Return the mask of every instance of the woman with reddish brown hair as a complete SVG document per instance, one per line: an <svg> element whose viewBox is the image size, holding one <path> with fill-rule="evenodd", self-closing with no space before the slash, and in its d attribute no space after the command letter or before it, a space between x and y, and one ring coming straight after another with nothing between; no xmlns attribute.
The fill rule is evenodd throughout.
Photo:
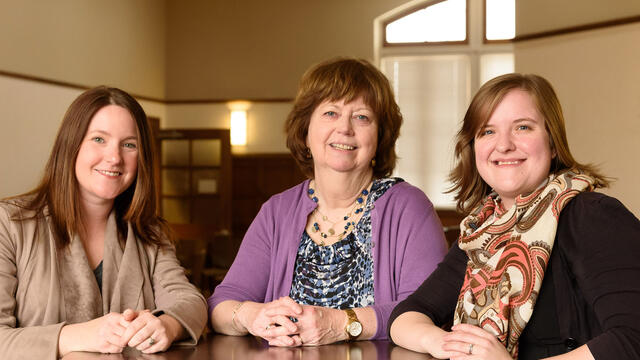
<svg viewBox="0 0 640 360"><path fill-rule="evenodd" d="M364 60L338 58L313 66L303 77L291 112L286 122L287 144L299 166L310 179L267 200L246 234L238 254L229 272L209 300L210 322L215 331L231 335L253 334L267 339L271 345L284 346L317 345L349 340L386 338L386 321L393 306L417 288L422 276L426 277L443 257L446 247L442 228L432 205L423 192L400 179L390 177L396 162L395 143L403 120L387 80L381 72Z"/></svg>
<svg viewBox="0 0 640 360"><path fill-rule="evenodd" d="M29 193L0 201L0 349L3 359L44 358L54 359L73 351L119 353L127 346L135 347L145 353L164 351L175 341L195 345L205 325L206 304L201 294L185 277L169 238L165 221L156 215L156 196L153 174L153 141L144 111L134 98L118 88L98 87L82 93L71 105L64 116L40 185Z"/></svg>
<svg viewBox="0 0 640 360"><path fill-rule="evenodd" d="M640 261L640 221L618 201L593 190L608 186L609 180L593 166L577 162L569 150L561 106L550 83L539 75L507 74L490 80L479 89L469 107L458 135L455 153L458 162L450 175L460 210L470 214L461 222L461 235L444 260L418 290L395 308L390 319L390 336L395 343L415 351L430 353L436 358L497 360L506 359L640 359ZM453 328L445 327L453 321Z"/></svg>

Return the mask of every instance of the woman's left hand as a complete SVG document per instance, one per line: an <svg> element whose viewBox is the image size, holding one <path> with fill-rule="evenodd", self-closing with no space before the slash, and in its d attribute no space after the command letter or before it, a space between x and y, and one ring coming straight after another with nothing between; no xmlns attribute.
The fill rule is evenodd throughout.
<svg viewBox="0 0 640 360"><path fill-rule="evenodd" d="M328 344L347 339L347 337L344 329L346 316L342 310L316 306L307 305L303 305L303 313L297 317L298 334L303 345L319 345Z"/></svg>
<svg viewBox="0 0 640 360"><path fill-rule="evenodd" d="M132 314L136 318L127 326L122 338L128 340L127 346L134 347L144 353L155 353L168 349L173 342L182 332L182 327L178 321L169 315L163 314L157 317L148 310L136 312L132 310L128 309L123 314L125 318Z"/></svg>
<svg viewBox="0 0 640 360"><path fill-rule="evenodd" d="M455 360L485 359L490 360L513 360L502 343L492 334L477 326L466 324L459 324L452 327L452 331L444 336L443 350L448 351L455 354L449 358Z"/></svg>

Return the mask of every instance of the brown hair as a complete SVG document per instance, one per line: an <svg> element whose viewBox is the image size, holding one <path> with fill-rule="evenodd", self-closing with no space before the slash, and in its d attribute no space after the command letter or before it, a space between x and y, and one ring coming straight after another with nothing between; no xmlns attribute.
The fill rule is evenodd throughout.
<svg viewBox="0 0 640 360"><path fill-rule="evenodd" d="M399 135L402 117L387 78L376 68L366 60L349 58L336 58L324 62L310 68L302 77L292 111L288 115L285 126L288 147L301 170L309 178L314 177L313 159L308 156L309 152L306 142L311 115L317 106L325 100L334 101L342 99L347 103L362 95L364 102L371 107L378 119L378 135L373 174L374 178L379 178L390 175L395 167L396 161L395 143Z"/></svg>
<svg viewBox="0 0 640 360"><path fill-rule="evenodd" d="M152 134L144 111L138 102L131 96L120 89L101 86L86 91L77 97L69 107L63 118L41 181L38 187L26 194L32 196L21 206L36 211L36 215L41 214L46 206L55 239L58 246L62 248L70 242L70 235L79 232L83 225L79 197L79 186L75 174L75 164L80 147L90 123L96 113L102 108L109 105L116 105L128 110L136 123L138 142L138 162L136 178L124 192L115 198L114 207L119 231L123 236L127 230L126 222L131 223L134 233L143 243L163 245L169 233L167 223L155 214L157 203L154 174L154 147Z"/></svg>
<svg viewBox="0 0 640 360"><path fill-rule="evenodd" d="M590 174L595 180L595 188L609 186L610 180L599 173L598 169L594 165L577 163L569 149L561 105L551 84L540 75L512 73L500 76L490 80L481 87L473 98L465 115L462 126L456 137L455 155L457 163L449 175L449 180L454 184L447 192L454 192L458 211L468 213L484 199L491 191L489 186L480 176L475 165L474 141L477 134L485 125L498 105L507 93L515 89L523 90L530 94L539 112L544 119L546 131L549 135L551 149L557 154L552 160L549 173L556 173L565 169L575 169Z"/></svg>

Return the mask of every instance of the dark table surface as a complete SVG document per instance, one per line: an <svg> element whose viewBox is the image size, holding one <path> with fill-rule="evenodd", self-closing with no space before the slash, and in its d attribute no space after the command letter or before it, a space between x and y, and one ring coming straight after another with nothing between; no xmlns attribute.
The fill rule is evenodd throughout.
<svg viewBox="0 0 640 360"><path fill-rule="evenodd" d="M388 359L403 360L433 359L430 356L414 352L393 345L387 341L362 341L310 347L288 348L269 347L264 341L254 337L240 337L209 334L201 338L197 347L172 347L166 352L150 355L143 354L129 347L121 354L104 354L77 352L68 354L63 360L86 359L114 360L119 359L142 359L163 360L167 359L208 360L232 359L237 360L265 360L269 359L296 360L346 359L351 360L384 360Z"/></svg>

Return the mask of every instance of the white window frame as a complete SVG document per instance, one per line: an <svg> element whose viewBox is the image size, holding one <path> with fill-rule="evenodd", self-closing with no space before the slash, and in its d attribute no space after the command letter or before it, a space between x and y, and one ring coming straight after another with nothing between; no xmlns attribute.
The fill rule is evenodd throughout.
<svg viewBox="0 0 640 360"><path fill-rule="evenodd" d="M383 57L398 56L409 56L432 55L463 54L469 56L471 78L469 92L474 95L480 85L480 57L485 54L500 53L513 53L514 46L512 40L501 40L487 41L485 35L485 0L467 0L467 37L466 41L458 43L438 42L440 43L395 44L385 47L385 25L392 19L396 18L401 14L408 14L412 9L418 10L443 1L441 0L414 0L375 18L374 23L374 62L380 69Z"/></svg>

